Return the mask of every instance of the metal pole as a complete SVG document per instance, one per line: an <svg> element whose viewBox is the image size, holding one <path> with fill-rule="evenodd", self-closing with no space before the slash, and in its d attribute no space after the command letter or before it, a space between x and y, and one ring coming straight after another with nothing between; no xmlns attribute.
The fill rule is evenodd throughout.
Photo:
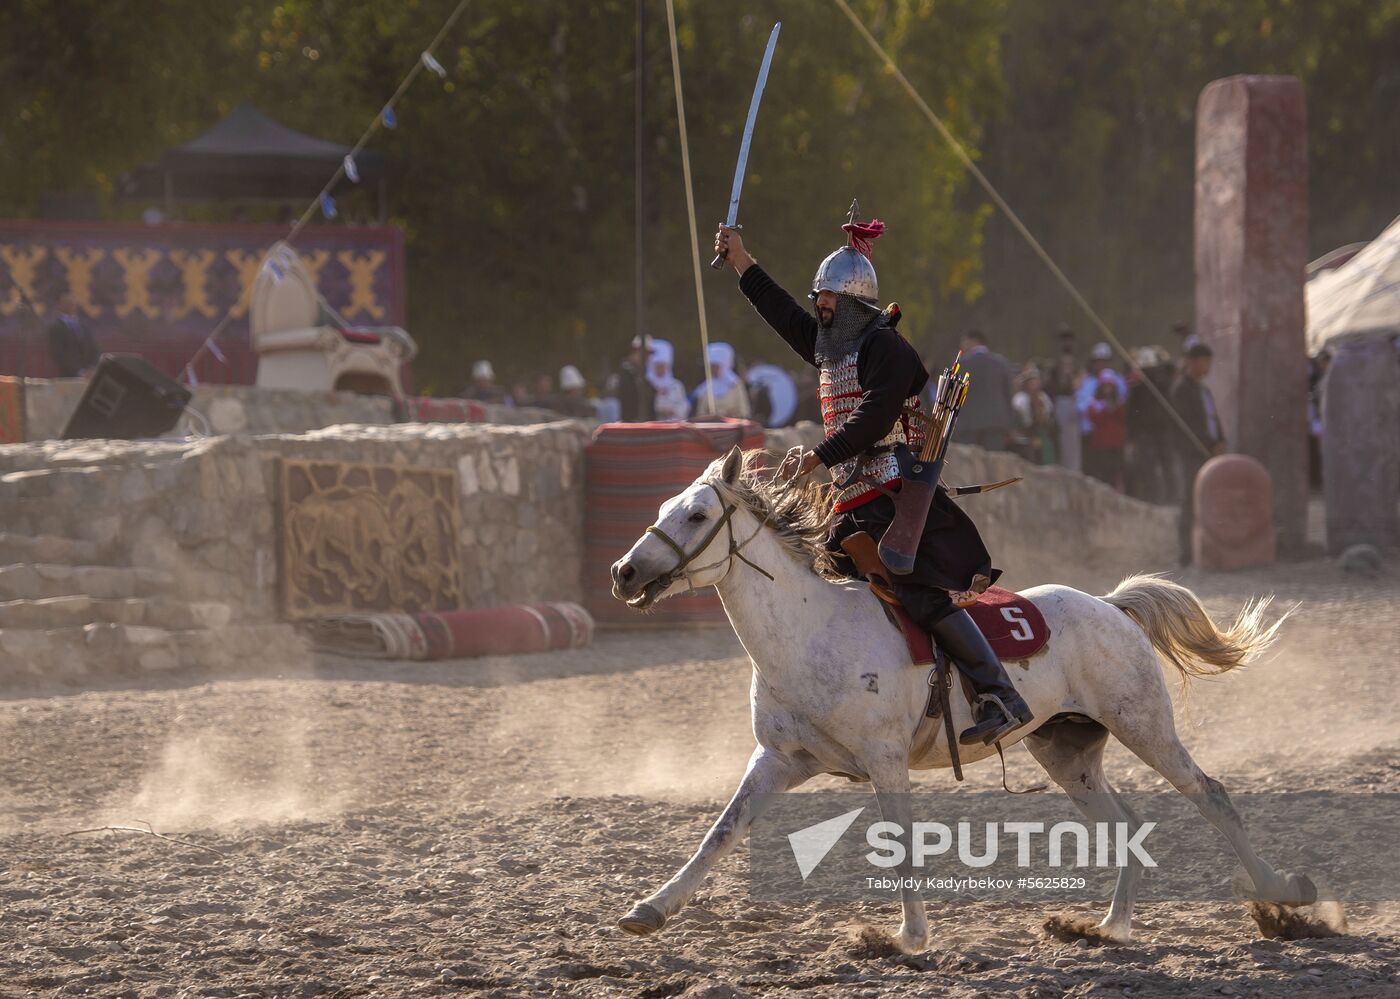
<svg viewBox="0 0 1400 999"><path fill-rule="evenodd" d="M666 0L668 28L684 179L697 304L705 378L705 392L710 416L714 416L716 410L712 375L709 366L709 340L703 288L703 275L699 253L699 236L694 205L693 188L683 97L674 9L674 0Z"/></svg>
<svg viewBox="0 0 1400 999"><path fill-rule="evenodd" d="M635 0L635 37L634 152L634 300L635 336L643 336L645 331L644 302L644 249L645 173L644 166L645 144L644 140L646 95L645 74L645 0ZM643 363L649 363L644 356Z"/></svg>

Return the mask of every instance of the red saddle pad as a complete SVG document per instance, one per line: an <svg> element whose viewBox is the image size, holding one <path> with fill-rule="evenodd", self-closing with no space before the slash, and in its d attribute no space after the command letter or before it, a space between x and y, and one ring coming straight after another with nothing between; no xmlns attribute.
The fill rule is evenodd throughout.
<svg viewBox="0 0 1400 999"><path fill-rule="evenodd" d="M1048 626L1041 611L1027 598L998 586L992 586L980 596L978 602L968 610L1000 659L1004 660L1025 659L1041 651L1050 638Z"/></svg>
<svg viewBox="0 0 1400 999"><path fill-rule="evenodd" d="M1000 660L1026 659L1041 651L1049 640L1049 629L1040 610L1025 597L994 585L988 589L968 611ZM902 608L894 608L915 665L926 665L933 661L932 645L928 634L915 624Z"/></svg>

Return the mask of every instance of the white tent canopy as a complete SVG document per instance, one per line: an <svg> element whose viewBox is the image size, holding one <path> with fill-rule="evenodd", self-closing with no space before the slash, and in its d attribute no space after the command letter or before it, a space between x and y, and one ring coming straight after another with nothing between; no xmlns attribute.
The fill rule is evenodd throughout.
<svg viewBox="0 0 1400 999"><path fill-rule="evenodd" d="M1311 355L1343 338L1362 336L1400 336L1400 218L1397 218L1382 234L1340 267L1318 273L1306 285L1308 351Z"/></svg>

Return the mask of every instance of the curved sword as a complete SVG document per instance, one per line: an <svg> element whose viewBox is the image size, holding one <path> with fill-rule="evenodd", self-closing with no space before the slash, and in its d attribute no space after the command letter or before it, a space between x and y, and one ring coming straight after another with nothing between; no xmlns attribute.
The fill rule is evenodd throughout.
<svg viewBox="0 0 1400 999"><path fill-rule="evenodd" d="M726 226L732 228L737 226L738 210L756 118L781 26L779 21L773 27L762 61L753 93L743 134L731 191ZM725 254L715 256L711 264L713 269L723 268Z"/></svg>

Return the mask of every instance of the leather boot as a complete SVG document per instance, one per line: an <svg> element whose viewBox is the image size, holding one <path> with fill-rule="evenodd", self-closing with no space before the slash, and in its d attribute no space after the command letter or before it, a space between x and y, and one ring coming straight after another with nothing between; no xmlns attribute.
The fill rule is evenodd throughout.
<svg viewBox="0 0 1400 999"><path fill-rule="evenodd" d="M975 725L960 734L959 742L963 744L991 744L1033 720L1033 714L1024 700L1011 683L1004 669L985 637L967 612L960 609L939 621L931 631L939 646L956 662L978 694L974 709Z"/></svg>

